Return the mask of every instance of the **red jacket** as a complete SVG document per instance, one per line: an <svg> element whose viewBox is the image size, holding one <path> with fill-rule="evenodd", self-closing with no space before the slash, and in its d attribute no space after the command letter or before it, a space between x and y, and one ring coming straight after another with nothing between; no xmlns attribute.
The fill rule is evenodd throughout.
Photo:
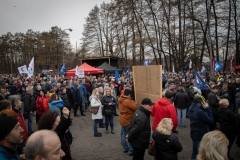
<svg viewBox="0 0 240 160"><path fill-rule="evenodd" d="M36 112L38 115L42 115L44 111L43 105L43 101L44 97L42 96L38 96L36 102Z"/></svg>
<svg viewBox="0 0 240 160"><path fill-rule="evenodd" d="M44 97L43 100L43 107L45 112L49 110L48 104L49 98L48 97Z"/></svg>
<svg viewBox="0 0 240 160"><path fill-rule="evenodd" d="M13 108L12 110L16 113L18 121L19 121L20 125L23 129L23 134L22 132L24 142L26 142L26 141L28 137L28 132L25 122L22 112Z"/></svg>
<svg viewBox="0 0 240 160"><path fill-rule="evenodd" d="M164 118L171 118L173 123L173 127L172 131L175 131L178 124L177 113L176 114L176 109L172 103L171 105L171 102L164 98L161 98L156 102L152 108L151 114L154 118L152 126L152 130L155 131L157 126L158 126L159 122Z"/></svg>

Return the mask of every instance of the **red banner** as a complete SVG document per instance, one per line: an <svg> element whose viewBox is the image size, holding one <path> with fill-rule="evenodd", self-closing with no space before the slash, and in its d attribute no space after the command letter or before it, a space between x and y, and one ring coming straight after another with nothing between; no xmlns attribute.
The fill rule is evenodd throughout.
<svg viewBox="0 0 240 160"><path fill-rule="evenodd" d="M230 68L231 73L232 71L232 61L233 59L231 55L230 60L229 66Z"/></svg>

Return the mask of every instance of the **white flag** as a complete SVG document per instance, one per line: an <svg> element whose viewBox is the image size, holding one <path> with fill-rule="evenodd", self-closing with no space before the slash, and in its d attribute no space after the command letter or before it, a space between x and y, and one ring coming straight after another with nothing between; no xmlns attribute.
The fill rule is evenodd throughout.
<svg viewBox="0 0 240 160"><path fill-rule="evenodd" d="M191 58L189 64L189 69L192 68L192 63Z"/></svg>
<svg viewBox="0 0 240 160"><path fill-rule="evenodd" d="M175 72L174 65L173 64L172 71L174 74Z"/></svg>
<svg viewBox="0 0 240 160"><path fill-rule="evenodd" d="M77 74L78 78L83 78L84 76L84 70L80 70L79 71L78 66L76 66L75 73L76 76Z"/></svg>
<svg viewBox="0 0 240 160"><path fill-rule="evenodd" d="M34 56L29 64L28 70L29 74L28 72L28 77L29 79L32 75L33 77L34 69Z"/></svg>
<svg viewBox="0 0 240 160"><path fill-rule="evenodd" d="M18 67L18 70L20 74L24 73L28 74L29 73L25 64L24 66Z"/></svg>

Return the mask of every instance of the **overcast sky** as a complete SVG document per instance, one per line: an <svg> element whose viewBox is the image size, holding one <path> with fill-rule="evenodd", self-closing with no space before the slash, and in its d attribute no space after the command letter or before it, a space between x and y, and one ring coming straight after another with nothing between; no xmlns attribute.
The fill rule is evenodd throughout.
<svg viewBox="0 0 240 160"><path fill-rule="evenodd" d="M19 32L26 33L27 29L31 29L34 31L49 31L52 26L57 26L62 29L66 29L70 28L73 30L70 34L70 40L74 48L75 48L77 42L79 47L80 40L79 40L82 36L83 28L84 22L85 24L85 19L92 8L96 5L100 6L103 1L107 3L112 0L0 0L0 36L9 32L14 33Z"/></svg>

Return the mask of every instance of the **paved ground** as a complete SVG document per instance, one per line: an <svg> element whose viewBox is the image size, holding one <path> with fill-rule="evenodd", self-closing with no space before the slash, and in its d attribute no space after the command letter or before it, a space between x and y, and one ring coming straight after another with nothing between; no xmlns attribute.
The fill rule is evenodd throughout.
<svg viewBox="0 0 240 160"><path fill-rule="evenodd" d="M73 117L73 123L70 129L73 135L73 143L71 147L72 155L75 160L130 160L133 158L127 154L123 152L123 148L122 148L120 135L121 133L121 128L118 119L120 117L114 117L115 134L106 134L104 128L99 128L98 131L102 133L102 137L93 137L93 121L90 113L86 113L87 116ZM183 146L183 150L178 155L179 160L190 160L191 156L191 143L189 127L188 128L178 128L179 134L178 132L178 137ZM231 154L235 160L240 160L240 148L237 148L235 144L234 145ZM154 158L148 155L146 150L145 155L145 160L153 160ZM187 119L187 125L189 126L189 119Z"/></svg>

